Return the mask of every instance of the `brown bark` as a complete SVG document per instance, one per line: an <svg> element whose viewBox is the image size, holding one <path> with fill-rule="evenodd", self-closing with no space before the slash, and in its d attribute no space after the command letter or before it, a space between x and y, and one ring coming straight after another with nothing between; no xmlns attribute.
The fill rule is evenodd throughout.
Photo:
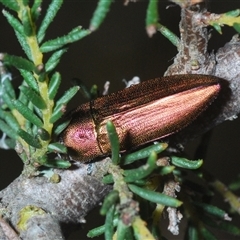
<svg viewBox="0 0 240 240"><path fill-rule="evenodd" d="M193 138L194 138L211 129L215 126L227 120L231 120L235 119L240 111L240 39L238 35L233 36L232 40L216 51L216 53L207 51L209 37L209 33L204 24L204 20L206 17L210 17L209 13L201 11L194 11L190 9L182 9L180 28L181 36L180 43L178 47L179 52L174 60L174 63L169 67L165 73L165 75L185 74L204 74L217 76L222 79L222 88L218 97L208 109L192 124L183 130L181 133L171 137L170 142L179 143L183 144Z"/></svg>
<svg viewBox="0 0 240 240"><path fill-rule="evenodd" d="M15 180L6 188L0 192L0 197L1 201L0 206L3 216L15 230L19 235L20 238L25 240L40 239L64 239L64 235L61 230L61 225L83 223L85 222L84 218L90 210L98 204L111 188L112 187L101 183L101 177L106 173L108 160L108 158L102 161L94 163L90 172L88 168L90 165L82 164L77 164L68 170L57 170L55 171L61 178L59 183L53 183L46 178L41 176L33 178L27 178L22 175ZM20 214L20 210L28 206L35 210L36 214L26 223L25 229L19 227ZM9 231L5 231L0 223L0 235L5 236L0 239L8 239L9 235Z"/></svg>

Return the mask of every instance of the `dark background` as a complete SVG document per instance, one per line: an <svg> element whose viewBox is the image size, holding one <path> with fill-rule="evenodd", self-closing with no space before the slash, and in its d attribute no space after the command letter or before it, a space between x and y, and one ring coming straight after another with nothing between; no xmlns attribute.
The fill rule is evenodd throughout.
<svg viewBox="0 0 240 240"><path fill-rule="evenodd" d="M71 86L71 79L77 77L84 81L90 88L92 84L97 84L101 90L105 81L110 81L110 92L126 87L121 79L131 80L133 76L139 76L142 81L156 77L162 76L167 68L172 63L177 50L172 44L159 33L148 39L145 29L145 18L147 1L141 1L124 6L122 1L118 0L113 3L110 11L100 29L78 42L73 44L65 54L57 69L62 75L63 82L59 97L68 88ZM239 173L240 151L239 143L240 137L240 129L239 125L240 121L236 120L223 123L214 130L208 149L208 154L204 162L205 167L221 180L228 184ZM75 27L80 25L84 28L88 28L91 17L96 7L97 1L93 0L66 0L53 23L51 25L47 32L46 40L61 36L65 34ZM4 188L21 173L22 165L20 160L13 151L1 151L0 184L0 189ZM0 14L0 52L5 52L23 57L23 52L19 46L12 29L8 25L4 17ZM161 23L166 26L175 33L178 34L178 25L180 17L180 8L167 1L160 1L159 7ZM223 36L212 30L213 36L209 44L209 49L216 49L222 46L231 39L236 32L232 29L228 27L223 27ZM216 13L226 12L240 7L240 0L224 1L215 0L209 2L209 10ZM187 151L190 157L192 156L200 139L188 144ZM78 105L84 101L83 97L79 94L71 103L69 109ZM13 83L17 86L21 79L19 72L13 72ZM95 220L98 213L94 212L88 218L91 225L96 226ZM44 1L42 16L43 15L49 1ZM81 239L84 239L85 233L81 232ZM181 237L173 238L170 234L169 239L179 239ZM225 239L221 234L219 239ZM83 228L87 229L90 227L86 226ZM75 239L72 235L71 239Z"/></svg>

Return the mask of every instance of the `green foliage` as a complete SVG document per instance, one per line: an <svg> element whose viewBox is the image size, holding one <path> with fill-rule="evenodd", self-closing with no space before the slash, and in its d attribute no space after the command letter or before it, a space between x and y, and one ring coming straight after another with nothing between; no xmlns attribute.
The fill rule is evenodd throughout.
<svg viewBox="0 0 240 240"><path fill-rule="evenodd" d="M124 239L126 235L130 238L134 232L140 236L147 236L151 237L148 239L153 239L153 237L142 221L139 215L138 204L134 199L132 193L136 194L138 196L143 200L144 199L151 204L155 203L173 207L179 207L182 203L182 202L171 196L155 191L156 187L154 181L150 181L151 178L158 178L160 171L157 171L162 167L157 165L157 154L152 150L157 150L159 153L164 150L167 146L165 143L156 145L140 150L135 153L131 153L129 158L128 156L119 158L119 143L117 134L114 126L112 122L107 122L107 128L109 139L111 143L112 153L115 157L112 157L113 163L109 168L110 175L108 175L102 180L109 183L114 182L114 188L105 199L101 210L101 214L106 215L105 230L105 238L112 239L114 232L114 228L113 219L118 218L117 231L118 237L123 236L119 239ZM136 165L134 164L145 157L149 157L148 158L145 164ZM124 165L131 166L130 169L124 169ZM93 235L97 233L94 231L88 234Z"/></svg>
<svg viewBox="0 0 240 240"><path fill-rule="evenodd" d="M6 18L8 22L12 27L19 42L21 46L28 58L29 59L31 59L32 55L31 56L31 51L29 45L27 44L27 40L25 35L23 26L20 21L13 16L13 15L8 12L4 10L3 9L3 14Z"/></svg>
<svg viewBox="0 0 240 240"><path fill-rule="evenodd" d="M130 189L130 190L144 199L160 204L167 206L176 208L182 205L182 202L174 198L168 196L164 194L159 193L149 190L142 188L139 187L135 185L130 184L128 185Z"/></svg>
<svg viewBox="0 0 240 240"><path fill-rule="evenodd" d="M113 237L114 231L114 227L112 223L114 218L115 208L115 207L116 206L112 205L106 215L105 226L105 233L104 231L105 240L111 240Z"/></svg>
<svg viewBox="0 0 240 240"><path fill-rule="evenodd" d="M106 215L109 210L112 206L113 205L119 200L119 192L115 190L114 190L110 192L105 198L101 208L100 213L102 215Z"/></svg>
<svg viewBox="0 0 240 240"><path fill-rule="evenodd" d="M25 131L21 129L19 129L17 133L19 137L20 137L27 143L31 146L35 148L40 149L42 146L39 140L39 139L36 138L32 136L32 135Z"/></svg>
<svg viewBox="0 0 240 240"><path fill-rule="evenodd" d="M42 127L43 126L43 122L42 121L38 116L34 114L32 110L26 106L25 105L25 104L20 101L14 100L13 103L15 109L27 120L38 127Z"/></svg>
<svg viewBox="0 0 240 240"><path fill-rule="evenodd" d="M52 152L67 153L67 148L63 145L58 142L54 143L52 143L48 145L48 149L51 153Z"/></svg>
<svg viewBox="0 0 240 240"><path fill-rule="evenodd" d="M103 226L100 226L89 231L87 235L87 237L92 238L96 236L100 236L100 235L104 234L106 228L105 225L101 225ZM114 218L112 223L113 227L116 227L118 223L118 219L116 217Z"/></svg>
<svg viewBox="0 0 240 240"><path fill-rule="evenodd" d="M30 163L24 166L24 173L27 175L34 175L37 167L42 165L50 167L67 168L71 164L64 160L57 160L49 159L49 153L66 153L66 147L58 143L51 143L56 140L56 136L66 127L67 122L57 125L57 121L61 118L65 111L67 103L71 100L78 91L79 87L75 86L66 91L60 99L55 99L58 92L61 81L61 74L55 70L57 66L70 44L79 40L88 35L90 31L77 26L67 34L54 39L43 42L45 38L47 29L56 16L63 3L63 0L50 0L47 12L41 13L42 0L26 1L28 0L16 1L1 0L0 2L10 11L3 10L3 14L11 27L12 27L21 46L26 56L16 56L8 54L0 54L0 87L2 104L0 108L0 129L4 133L1 146L7 145L13 147L17 144L17 146L21 146L20 156L24 163ZM8 70L9 66L14 67L19 71L23 78L19 88L20 92L17 95L11 81L11 75ZM42 62L45 58L44 53L49 51L53 52L46 62ZM38 26L37 20L39 19L40 13L44 17ZM7 144L10 142L15 142L15 144Z"/></svg>
<svg viewBox="0 0 240 240"><path fill-rule="evenodd" d="M56 105L53 111L52 115L50 119L50 123L54 123L61 118L65 111L66 104L72 99L79 89L79 87L78 86L74 86L67 91L65 93L56 103Z"/></svg>
<svg viewBox="0 0 240 240"><path fill-rule="evenodd" d="M50 138L50 136L48 132L43 128L38 128L37 132L39 137L42 139L40 140L48 141Z"/></svg>
<svg viewBox="0 0 240 240"><path fill-rule="evenodd" d="M37 91L35 92L39 92L39 88L35 78L32 73L22 69L19 70L21 74L24 79L24 81L31 89Z"/></svg>
<svg viewBox="0 0 240 240"><path fill-rule="evenodd" d="M129 154L123 157L122 162L125 166L126 165L138 160L147 158L151 153L152 152L159 153L163 151L167 148L168 145L165 143L158 143L156 144L155 144L140 150Z"/></svg>
<svg viewBox="0 0 240 240"><path fill-rule="evenodd" d="M55 69L58 64L59 63L62 56L66 51L67 53L67 48L62 48L64 49L61 49L53 53L52 55L48 60L45 65L45 70L46 72L50 72L54 69Z"/></svg>
<svg viewBox="0 0 240 240"><path fill-rule="evenodd" d="M60 159L44 159L43 164L45 166L51 168L55 168L66 169L70 167L71 165L71 163L67 161Z"/></svg>
<svg viewBox="0 0 240 240"><path fill-rule="evenodd" d="M89 30L85 30L80 27L76 27L70 32L66 35L61 37L55 38L57 39L50 40L46 42L41 45L40 50L44 53L52 51L65 47L71 43L75 42L85 37L90 34L90 32Z"/></svg>
<svg viewBox="0 0 240 240"><path fill-rule="evenodd" d="M221 34L222 34L222 29L221 29L223 25L227 25L234 28L239 34L240 32L240 9L236 9L216 16L216 18L213 14L213 16L208 18L206 22L210 25L212 25L215 29L217 31Z"/></svg>
<svg viewBox="0 0 240 240"><path fill-rule="evenodd" d="M9 77L6 77L4 81L2 82L3 86L3 88L9 95L12 99L16 99L16 95L10 79Z"/></svg>
<svg viewBox="0 0 240 240"><path fill-rule="evenodd" d="M90 27L88 28L92 31L93 31L99 28L100 24L102 23L106 16L108 11L109 11L111 4L114 1L110 0L99 0L98 5L96 9L90 22Z"/></svg>
<svg viewBox="0 0 240 240"><path fill-rule="evenodd" d="M12 10L17 12L18 10L19 12L20 7L17 1L2 0L0 2L6 7Z"/></svg>
<svg viewBox="0 0 240 240"><path fill-rule="evenodd" d="M16 139L17 137L17 133L11 128L9 126L6 122L0 119L0 130L5 133L8 137L12 139Z"/></svg>
<svg viewBox="0 0 240 240"><path fill-rule="evenodd" d="M157 158L157 154L155 152L151 152L146 163L146 164L143 165L137 168L132 169L124 171L124 176L125 174L124 180L129 183L132 182L136 182L136 181L144 178L151 174L157 167L156 162Z"/></svg>
<svg viewBox="0 0 240 240"><path fill-rule="evenodd" d="M174 46L179 47L180 41L180 40L177 36L177 35L172 32L167 28L161 24L159 23L157 26L157 30L173 44Z"/></svg>
<svg viewBox="0 0 240 240"><path fill-rule="evenodd" d="M19 88L24 95L25 95L27 99L28 98L30 102L32 102L33 105L40 109L46 109L46 104L41 96L34 90L28 87L24 86L20 86Z"/></svg>
<svg viewBox="0 0 240 240"><path fill-rule="evenodd" d="M120 150L119 143L119 139L117 134L116 129L112 122L110 121L108 121L106 125L107 130L110 143L111 143L112 154L112 158L113 164L116 164L116 166L119 162L119 148Z"/></svg>
<svg viewBox="0 0 240 240"><path fill-rule="evenodd" d="M22 22L25 35L29 37L33 35L34 34L34 30L32 25L31 22L31 17L27 9L23 9L21 13Z"/></svg>
<svg viewBox="0 0 240 240"><path fill-rule="evenodd" d="M149 0L149 2L147 10L146 21L146 25L147 31L149 36L151 36L156 32L156 28L158 24L159 19L158 6L158 0Z"/></svg>
<svg viewBox="0 0 240 240"><path fill-rule="evenodd" d="M203 160L189 160L185 158L175 157L177 156L172 156L171 159L172 164L174 164L176 166L181 167L187 169L198 169L203 164Z"/></svg>
<svg viewBox="0 0 240 240"><path fill-rule="evenodd" d="M40 43L41 43L45 36L47 28L48 28L51 23L54 19L57 13L61 7L63 2L63 0L54 0L50 2L48 9L46 13L40 26L37 34L37 38L39 42ZM33 12L36 12L37 8L37 6L31 9L33 9ZM41 4L35 4L39 6Z"/></svg>
<svg viewBox="0 0 240 240"><path fill-rule="evenodd" d="M78 92L79 88L78 86L75 86L66 91L63 95L56 103L56 107L58 106L65 105L74 97L77 92Z"/></svg>
<svg viewBox="0 0 240 240"><path fill-rule="evenodd" d="M69 124L70 122L69 118L68 120L56 126L57 127L53 129L53 131L54 135L58 136Z"/></svg>
<svg viewBox="0 0 240 240"><path fill-rule="evenodd" d="M34 63L28 60L21 57L14 56L7 54L3 54L0 60L4 62L6 65L10 65L16 67L18 69L25 70L29 72L35 71L36 69Z"/></svg>
<svg viewBox="0 0 240 240"><path fill-rule="evenodd" d="M61 81L61 77L60 73L56 72L52 75L52 76L49 83L49 87L48 94L50 99L53 100L55 97L58 91Z"/></svg>
<svg viewBox="0 0 240 240"><path fill-rule="evenodd" d="M31 11L31 15L34 23L35 22L38 20L38 19L40 15L41 10L40 10L41 8L42 0L35 0L32 6Z"/></svg>
<svg viewBox="0 0 240 240"><path fill-rule="evenodd" d="M103 182L107 184L113 184L113 190L105 198L100 213L106 216L105 225L92 230L88 233L88 237L98 236L104 234L106 239L112 239L114 235L118 239L140 239L144 238L151 239L162 238L159 226L161 217L164 213L165 208L174 215L169 216L171 224L176 227L171 217L178 219L177 209L182 205L182 211L186 212L189 223L186 233L187 239L216 239L214 235L207 229L210 227L218 228L221 224L223 230L234 235L240 236L240 229L229 222L231 219L225 211L204 201L203 198L209 197L213 196L212 186L217 191L225 194L224 198L229 200L236 212L240 204L236 202L238 197L229 192L224 191L224 186L207 173L201 169L203 162L201 159L195 161L184 158L173 156L169 158L157 156L167 148L167 143L159 143L119 157L119 144L118 137L112 122L107 122L107 129L112 151L112 163L109 167L108 174L103 178ZM200 185L187 180L186 175L192 169L199 181L208 179L207 189L203 189ZM181 183L182 188L178 198L174 192L178 190L178 184ZM161 193L161 182L164 186ZM192 190L195 194L190 194Z"/></svg>
<svg viewBox="0 0 240 240"><path fill-rule="evenodd" d="M118 223L117 228L117 233L118 239L133 239L132 237L133 235L130 227L123 223L124 222L120 220Z"/></svg>

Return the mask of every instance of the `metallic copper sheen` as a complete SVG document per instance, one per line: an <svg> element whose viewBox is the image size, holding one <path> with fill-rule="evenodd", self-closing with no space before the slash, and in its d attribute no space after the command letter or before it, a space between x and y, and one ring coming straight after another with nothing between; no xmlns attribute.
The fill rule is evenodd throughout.
<svg viewBox="0 0 240 240"><path fill-rule="evenodd" d="M111 151L106 128L106 123L109 119L114 123L120 140L120 148L122 152L139 146L152 141L166 137L178 131L183 128L195 119L216 97L220 89L219 79L217 77L204 75L175 75L146 81L117 92L97 99L81 105L71 113L71 122L61 135L61 139L68 148L70 156L77 160L84 161L89 161L96 157L104 155L109 155Z"/></svg>

